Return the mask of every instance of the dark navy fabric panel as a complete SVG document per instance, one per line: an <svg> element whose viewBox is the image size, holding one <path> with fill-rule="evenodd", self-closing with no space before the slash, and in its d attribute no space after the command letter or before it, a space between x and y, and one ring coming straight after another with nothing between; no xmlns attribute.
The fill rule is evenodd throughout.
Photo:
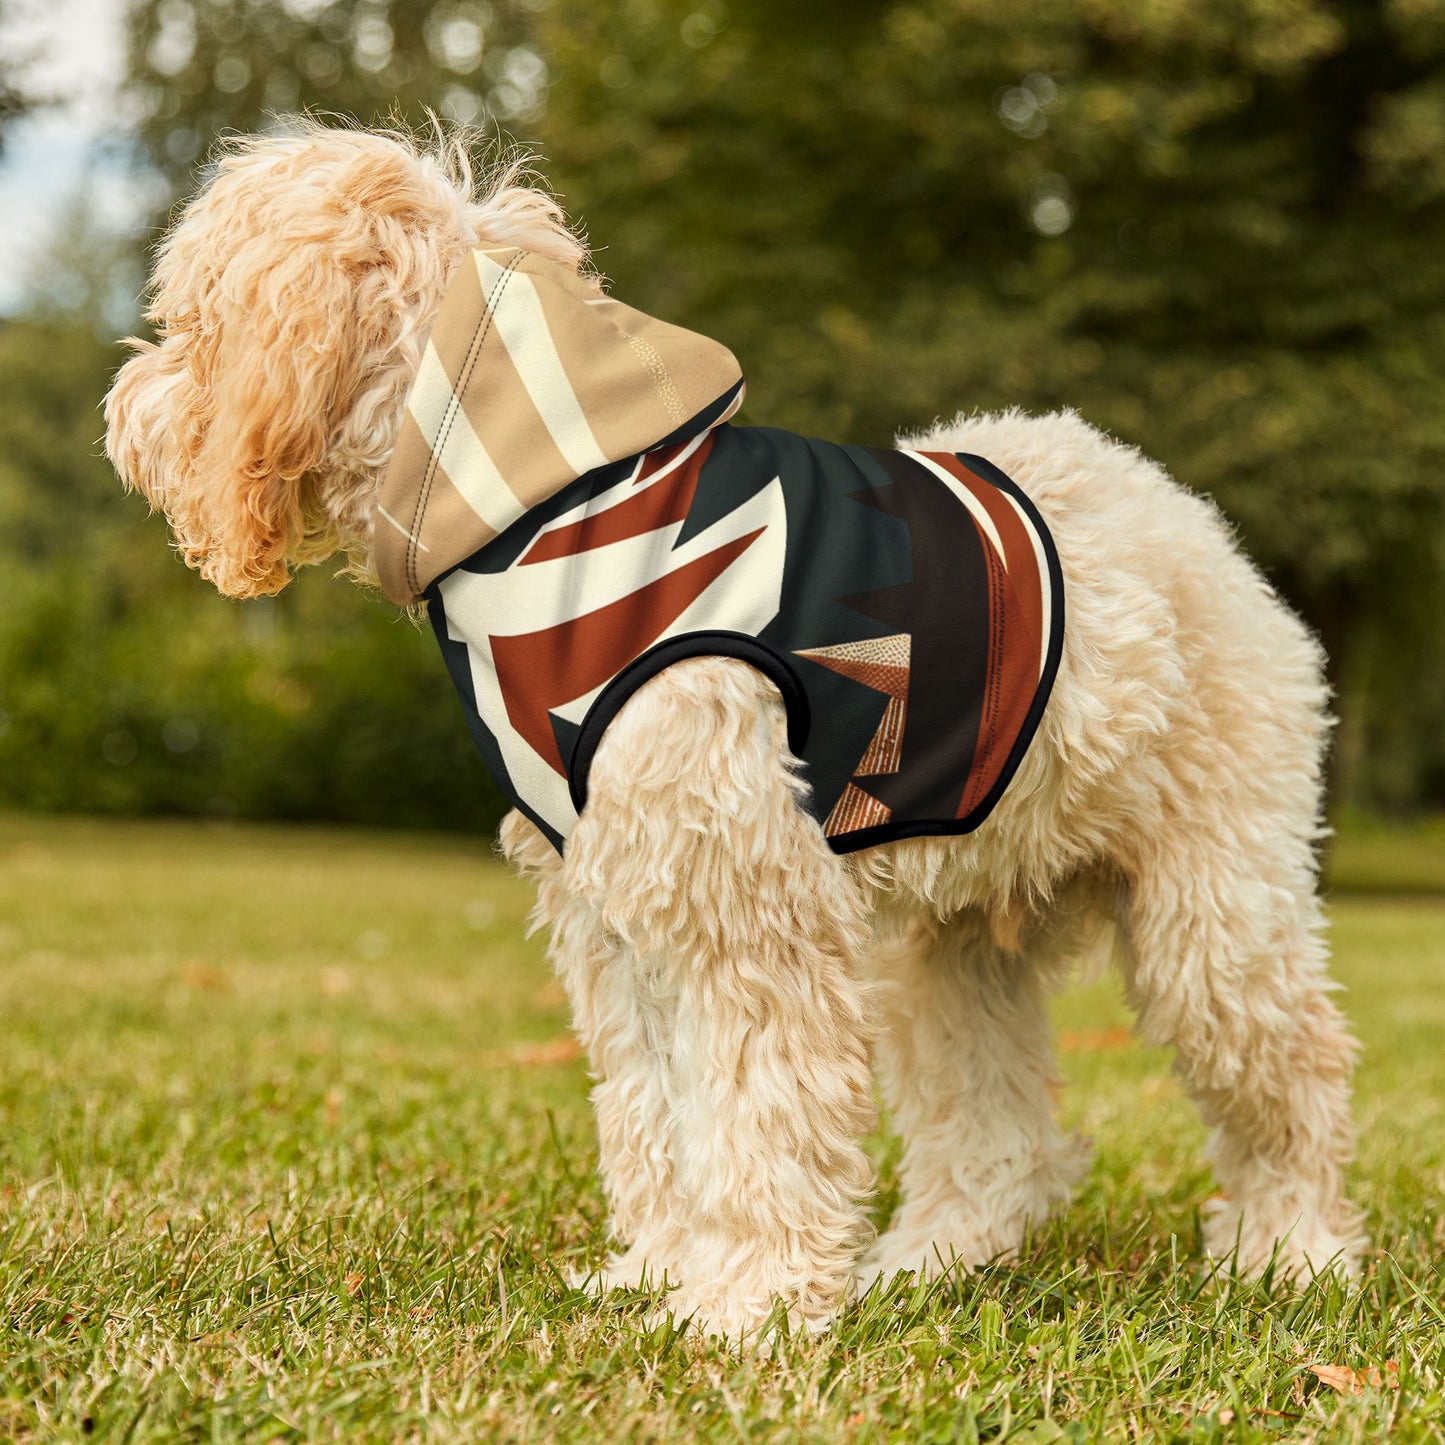
<svg viewBox="0 0 1445 1445"><path fill-rule="evenodd" d="M862 786L868 794L889 807L895 819L919 821L951 820L964 790L979 737L984 694L989 680L989 591L986 555L972 517L938 477L899 452L879 451L873 454L889 482L867 494L868 504L906 524L911 542L911 574L907 579L846 597L847 604L884 625L889 632L909 632L912 641L907 723L898 773L868 778Z"/></svg>

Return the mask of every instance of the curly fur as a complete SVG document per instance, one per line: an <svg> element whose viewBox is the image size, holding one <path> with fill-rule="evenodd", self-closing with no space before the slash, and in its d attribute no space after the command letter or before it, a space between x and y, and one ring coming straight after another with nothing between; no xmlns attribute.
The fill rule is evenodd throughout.
<svg viewBox="0 0 1445 1445"><path fill-rule="evenodd" d="M1212 1158L1225 1196L1209 1217L1206 1244L1248 1272L1353 1270L1364 1242L1341 1180L1352 1147L1348 1090L1354 1047L1332 999L1315 877L1327 708L1319 647L1239 552L1217 512L1140 455L1064 412L1035 418L1015 411L960 419L907 439L907 445L985 454L1029 492L1058 544L1070 606L1061 667L1036 740L988 823L968 837L910 840L839 859L799 804L803 789L772 685L739 661L694 659L665 671L628 702L596 752L588 806L562 859L519 814L503 825L503 850L538 882L538 911L593 1069L602 1173L617 1251L594 1276L597 1285L666 1283L670 1311L729 1339L757 1333L779 1301L799 1326L824 1326L861 1280L1007 1258L1032 1222L1068 1198L1086 1156L1054 1123L1047 992L1111 927L1143 1035L1175 1049L1180 1073L1212 1129ZM525 245L581 268L586 254L549 197L519 184L515 167L479 188L459 147L307 125L290 134L235 141L159 250L151 315L159 334L122 367L107 403L108 450L123 478L166 512L185 560L232 596L277 591L297 566L340 552L365 580L376 492L422 343L454 265L477 240ZM874 1123L869 1057L875 1050L892 1118L905 1139L899 1214L872 1247L866 1209L872 1178L859 1142Z"/></svg>
<svg viewBox="0 0 1445 1445"><path fill-rule="evenodd" d="M286 134L235 138L221 145L210 183L186 206L156 254L148 312L157 341L130 340L136 354L121 370L106 402L107 451L122 479L166 514L185 562L230 597L276 593L289 582L292 568L343 552L367 580L375 498L425 340L456 264L478 243L522 245L566 264L580 265L586 254L550 196L517 183L527 167L518 160L479 186L462 136L426 152L411 137L333 129L298 120Z"/></svg>

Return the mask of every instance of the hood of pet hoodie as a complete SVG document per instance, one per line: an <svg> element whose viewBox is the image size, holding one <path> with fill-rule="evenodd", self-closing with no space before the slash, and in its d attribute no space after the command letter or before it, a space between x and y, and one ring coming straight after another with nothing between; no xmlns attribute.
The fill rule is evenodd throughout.
<svg viewBox="0 0 1445 1445"><path fill-rule="evenodd" d="M657 320L599 292L593 283L561 264L519 248L474 250L449 285L405 405L397 442L381 488L375 532L375 561L379 581L389 600L405 607L420 601L437 580L506 531L517 520L585 475L697 434L728 419L742 402L743 382L738 364L728 348L706 337Z"/></svg>

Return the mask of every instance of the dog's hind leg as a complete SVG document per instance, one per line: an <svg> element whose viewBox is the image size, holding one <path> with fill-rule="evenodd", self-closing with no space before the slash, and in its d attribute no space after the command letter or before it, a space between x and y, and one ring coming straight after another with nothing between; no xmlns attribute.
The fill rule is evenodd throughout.
<svg viewBox="0 0 1445 1445"><path fill-rule="evenodd" d="M1357 1213L1344 1196L1343 1169L1351 1153L1350 1078L1356 1046L1331 999L1320 915L1305 843L1262 837L1252 849L1248 827L1212 844L1202 821L1186 829L1177 849L1152 848L1132 883L1126 934L1126 984L1147 1039L1176 1047L1178 1070L1212 1131L1211 1156L1224 1196L1206 1220L1205 1245L1213 1255L1227 1256L1237 1249L1237 1265L1245 1273L1260 1273L1276 1253L1281 1272L1354 1271L1364 1241Z"/></svg>
<svg viewBox="0 0 1445 1445"><path fill-rule="evenodd" d="M862 891L802 808L785 745L783 712L771 685L746 664L713 659L677 663L638 691L607 730L591 771L588 804L566 850L565 878L622 948L596 1010L646 1021L648 1088L660 1090L663 1107L629 1106L639 1132L630 1152L647 1160L668 1222L669 1311L702 1330L734 1340L756 1333L781 1300L796 1326L822 1327L849 1295L857 1255L870 1236L864 1204L873 1178L860 1142L874 1122L864 990L854 964L866 934Z"/></svg>
<svg viewBox="0 0 1445 1445"><path fill-rule="evenodd" d="M1046 999L1051 975L1062 970L1045 951L1001 948L981 913L965 912L940 925L933 920L915 922L900 938L880 944L872 954L883 1024L877 1051L885 1096L904 1144L900 1209L861 1270L862 1284L912 1270L932 1275L956 1266L970 1269L1015 1252L1030 1221L1039 1221L1067 1198L1087 1162L1087 1146L1061 1132L1053 1117L1054 1062Z"/></svg>
<svg viewBox="0 0 1445 1445"><path fill-rule="evenodd" d="M1234 556L1204 566L1201 550L1191 572L1184 559L1176 563L1173 641L1186 685L1172 701L1170 731L1160 743L1137 756L1095 799L1091 816L1115 828L1114 865L1127 886L1123 935L1126 986L1147 1039L1176 1048L1178 1070L1212 1132L1210 1153L1225 1199L1206 1222L1205 1243L1212 1254L1236 1253L1240 1270L1259 1274L1276 1251L1282 1272L1353 1271L1364 1243L1357 1214L1344 1195L1343 1171L1352 1151L1350 1084L1355 1046L1331 995L1313 848L1319 824L1327 718L1319 648Z"/></svg>

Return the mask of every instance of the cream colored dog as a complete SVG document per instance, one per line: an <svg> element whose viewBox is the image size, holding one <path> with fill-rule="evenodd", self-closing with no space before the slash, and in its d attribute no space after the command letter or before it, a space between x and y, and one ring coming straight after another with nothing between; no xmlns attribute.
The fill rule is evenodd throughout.
<svg viewBox="0 0 1445 1445"><path fill-rule="evenodd" d="M822 1328L862 1281L1008 1257L1028 1227L1068 1198L1086 1154L1053 1120L1048 991L1113 920L1128 994L1147 1040L1175 1047L1179 1072L1213 1132L1212 1157L1225 1198L1207 1218L1206 1246L1248 1270L1353 1270L1364 1242L1341 1180L1351 1148L1349 1085L1354 1046L1331 999L1315 878L1327 701L1318 646L1237 549L1215 508L1068 412L1034 418L1013 412L960 418L906 444L986 455L1020 484L1045 520L1059 550L1069 609L1061 666L1035 741L988 822L966 837L913 839L838 857L806 811L775 687L742 660L683 660L643 686L612 723L595 755L586 806L562 856L516 811L502 827L505 854L538 880L539 910L594 1073L601 1165L618 1251L594 1278L603 1287L666 1280L672 1313L732 1339L758 1331L780 1299L798 1324ZM149 314L159 340L136 343L107 400L108 452L121 476L167 515L184 559L229 596L252 597L284 588L294 568L339 554L367 581L380 482L447 280L474 246L516 246L579 270L586 254L551 200L509 173L478 189L458 143L428 153L397 137L303 125L290 134L234 142L160 247ZM876 1241L866 1215L873 1174L860 1143L876 1123L870 1066L876 1052L891 1116L905 1139L899 1212Z"/></svg>

